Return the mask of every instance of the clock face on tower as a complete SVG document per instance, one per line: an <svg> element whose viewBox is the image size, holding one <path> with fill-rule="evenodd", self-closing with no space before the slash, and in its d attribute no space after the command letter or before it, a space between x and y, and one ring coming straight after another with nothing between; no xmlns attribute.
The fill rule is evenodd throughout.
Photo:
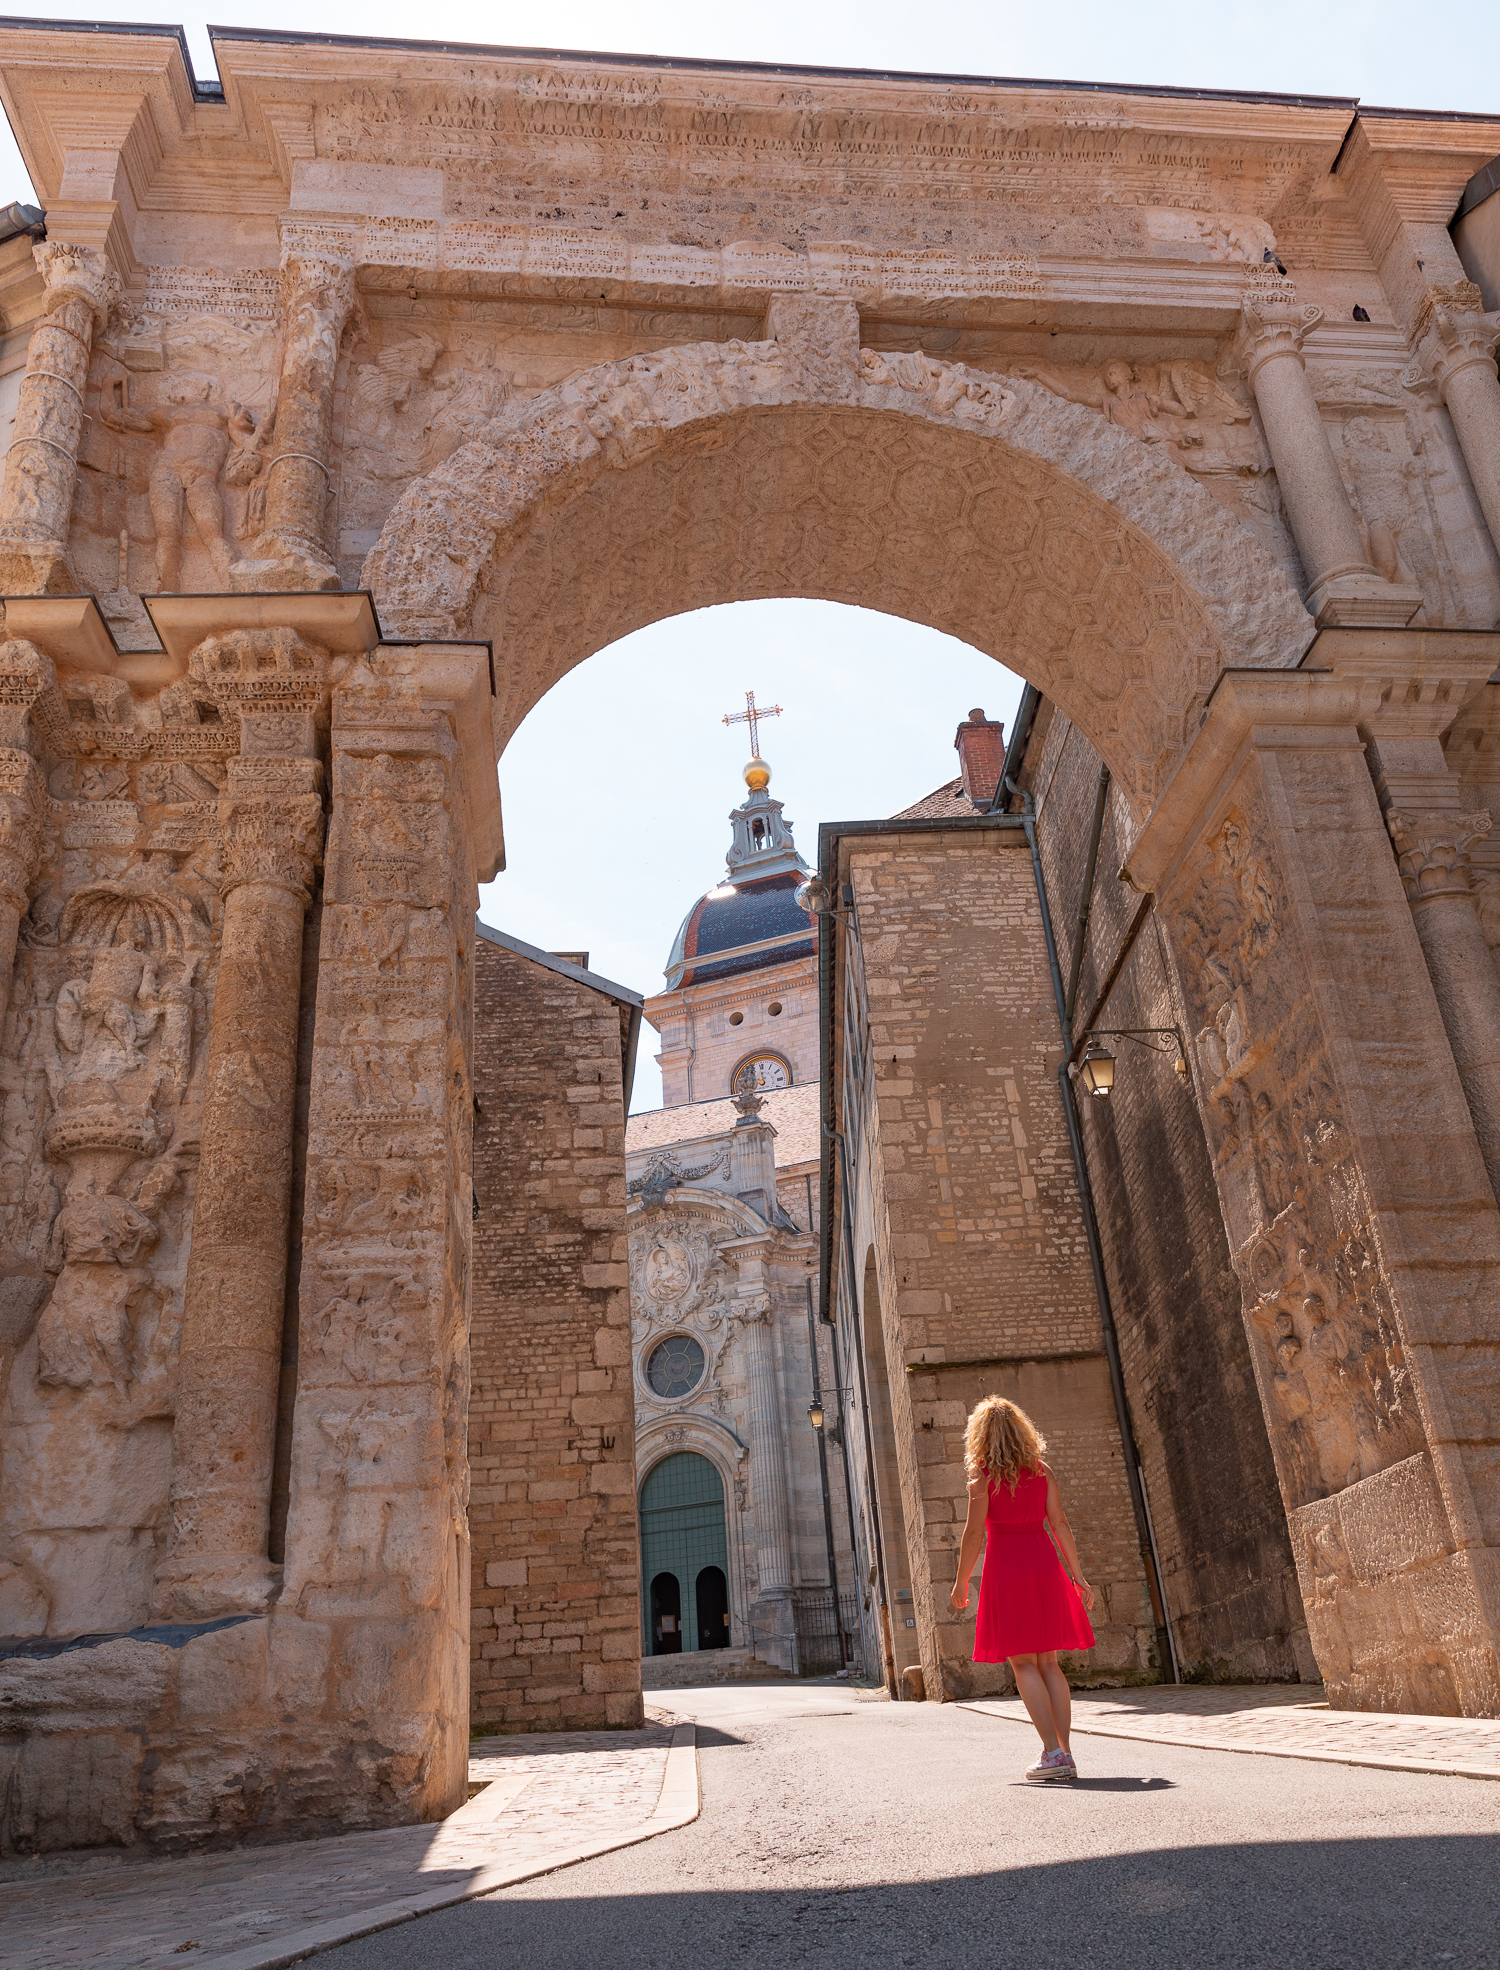
<svg viewBox="0 0 1500 1970"><path fill-rule="evenodd" d="M782 1089L792 1085L792 1072L789 1064L782 1055L771 1052L751 1054L738 1063L731 1077L731 1091L736 1094Z"/></svg>

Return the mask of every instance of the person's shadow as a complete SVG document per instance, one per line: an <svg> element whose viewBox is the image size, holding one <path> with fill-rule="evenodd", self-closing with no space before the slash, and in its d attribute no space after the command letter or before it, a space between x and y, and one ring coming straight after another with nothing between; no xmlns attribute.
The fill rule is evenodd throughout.
<svg viewBox="0 0 1500 1970"><path fill-rule="evenodd" d="M1033 1792L1052 1790L1063 1792L1090 1790L1138 1793L1176 1788L1175 1782L1162 1778L1145 1778L1133 1776L1114 1776L1094 1778L1079 1777L1068 1780L1055 1780L1042 1783L1020 1779L1011 1782L1011 1788Z"/></svg>

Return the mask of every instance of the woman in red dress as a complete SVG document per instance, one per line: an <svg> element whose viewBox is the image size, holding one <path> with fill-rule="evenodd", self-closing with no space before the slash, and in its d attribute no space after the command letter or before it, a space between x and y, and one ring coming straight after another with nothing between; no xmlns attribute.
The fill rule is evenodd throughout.
<svg viewBox="0 0 1500 1970"><path fill-rule="evenodd" d="M1090 1650L1096 1641L1085 1610L1093 1607L1095 1592L1083 1577L1055 1478L1043 1461L1046 1443L1025 1411L1000 1396L989 1396L976 1407L967 1425L968 1510L951 1604L961 1614L969 1605L969 1579L983 1547L985 1562L981 1578L973 1661L1010 1661L1020 1695L1043 1741L1043 1756L1025 1772L1027 1780L1042 1781L1077 1777L1070 1749L1071 1698L1069 1684L1057 1661L1058 1650Z"/></svg>

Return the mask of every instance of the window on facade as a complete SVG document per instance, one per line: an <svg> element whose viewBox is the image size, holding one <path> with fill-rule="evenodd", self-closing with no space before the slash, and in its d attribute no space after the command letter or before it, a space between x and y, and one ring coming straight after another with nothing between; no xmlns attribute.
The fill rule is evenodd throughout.
<svg viewBox="0 0 1500 1970"><path fill-rule="evenodd" d="M705 1356L701 1345L689 1335L674 1335L661 1342L651 1353L646 1364L646 1374L649 1385L657 1395L667 1398L677 1398L689 1394L701 1382L705 1369Z"/></svg>

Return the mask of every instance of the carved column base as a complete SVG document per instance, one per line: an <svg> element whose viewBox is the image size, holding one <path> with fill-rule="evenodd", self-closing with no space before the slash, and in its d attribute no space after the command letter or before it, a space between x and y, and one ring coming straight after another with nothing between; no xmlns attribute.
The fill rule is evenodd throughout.
<svg viewBox="0 0 1500 1970"><path fill-rule="evenodd" d="M338 574L322 553L299 541L263 535L257 543L254 555L232 564L229 576L231 591L237 593L277 592L296 593L338 590L341 586Z"/></svg>
<svg viewBox="0 0 1500 1970"><path fill-rule="evenodd" d="M7 539L0 535L0 595L79 594L83 588L62 542Z"/></svg>
<svg viewBox="0 0 1500 1970"><path fill-rule="evenodd" d="M1422 606L1423 598L1419 587L1388 582L1373 571L1335 574L1314 586L1307 603L1319 627L1366 628L1404 628Z"/></svg>

